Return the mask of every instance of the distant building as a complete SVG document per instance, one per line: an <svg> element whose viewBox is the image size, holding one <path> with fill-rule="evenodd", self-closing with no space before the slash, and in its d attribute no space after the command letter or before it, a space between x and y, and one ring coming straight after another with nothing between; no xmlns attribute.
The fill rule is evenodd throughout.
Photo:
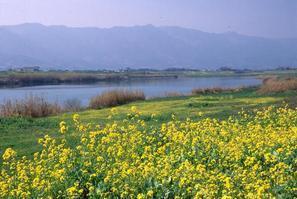
<svg viewBox="0 0 297 199"><path fill-rule="evenodd" d="M40 71L40 67L38 66L30 66L28 67L23 67L15 69L15 71L24 72L39 72Z"/></svg>
<svg viewBox="0 0 297 199"><path fill-rule="evenodd" d="M217 71L235 71L237 70L230 67L224 66L222 68L221 66L218 70L217 68Z"/></svg>

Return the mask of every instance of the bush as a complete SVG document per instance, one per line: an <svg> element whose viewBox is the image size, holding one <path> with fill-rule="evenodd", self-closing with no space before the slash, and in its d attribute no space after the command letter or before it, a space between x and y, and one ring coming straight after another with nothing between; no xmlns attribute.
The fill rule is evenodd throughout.
<svg viewBox="0 0 297 199"><path fill-rule="evenodd" d="M40 96L28 95L25 99L19 100L7 100L2 104L0 106L0 115L6 117L20 116L27 117L44 117L57 114L61 112L61 107L57 104L59 103L49 103L44 97Z"/></svg>
<svg viewBox="0 0 297 199"><path fill-rule="evenodd" d="M260 93L271 93L282 92L290 90L297 90L297 78L296 78L278 79L273 77L270 77L263 80L263 83L258 91Z"/></svg>
<svg viewBox="0 0 297 199"><path fill-rule="evenodd" d="M111 107L126 104L134 101L145 100L145 96L143 92L141 91L118 90L117 90L112 90L110 91L106 91L99 95L92 98L91 99L89 105L89 107L94 109L98 109L106 107Z"/></svg>

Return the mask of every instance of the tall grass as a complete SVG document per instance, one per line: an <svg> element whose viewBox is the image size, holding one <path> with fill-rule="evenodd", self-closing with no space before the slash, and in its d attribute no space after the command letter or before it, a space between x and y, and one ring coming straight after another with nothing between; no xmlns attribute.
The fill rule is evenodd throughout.
<svg viewBox="0 0 297 199"><path fill-rule="evenodd" d="M113 90L109 91L106 91L101 94L94 97L90 99L89 107L94 109L98 109L106 107L112 107L114 106L126 104L134 101L145 100L145 96L143 92L141 91L120 90L119 90Z"/></svg>
<svg viewBox="0 0 297 199"><path fill-rule="evenodd" d="M22 116L27 117L44 117L57 114L61 112L62 108L57 104L59 103L50 103L43 97L41 96L29 95L23 99L17 100L8 100L4 101L4 103L0 105L0 115L4 117Z"/></svg>
<svg viewBox="0 0 297 199"><path fill-rule="evenodd" d="M180 97L185 96L187 95L180 92L165 92L165 97Z"/></svg>
<svg viewBox="0 0 297 199"><path fill-rule="evenodd" d="M278 79L274 77L271 77L264 79L262 84L259 90L257 91L260 93L267 93L282 92L290 90L297 90L297 78L296 78Z"/></svg>
<svg viewBox="0 0 297 199"><path fill-rule="evenodd" d="M225 92L237 92L243 89L243 88L239 87L241 88L224 88L218 87L214 87L212 88L195 88L192 90L192 94L195 95L209 94L213 94Z"/></svg>

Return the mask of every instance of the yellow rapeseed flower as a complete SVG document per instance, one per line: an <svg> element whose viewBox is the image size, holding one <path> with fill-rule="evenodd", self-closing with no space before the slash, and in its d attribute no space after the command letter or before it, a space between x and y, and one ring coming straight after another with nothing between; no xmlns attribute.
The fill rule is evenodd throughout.
<svg viewBox="0 0 297 199"><path fill-rule="evenodd" d="M16 152L11 148L7 148L2 156L3 160L6 161L10 159L15 157L16 156Z"/></svg>
<svg viewBox="0 0 297 199"><path fill-rule="evenodd" d="M200 117L179 120L177 115L173 116L170 121L160 124L155 120L145 121L135 107L130 115L122 121L112 121L100 126L81 122L78 115L73 115L74 131L77 136L68 140L67 136L57 139L47 135L38 140L42 150L35 153L33 158L17 158L14 150L9 148L4 151L0 167L0 198L126 198L250 198L294 198L296 191L296 176L295 172L297 143L297 109L289 109L288 107L259 109L252 113L243 112L224 120ZM69 131L66 123L63 120L60 124L60 132L64 134Z"/></svg>
<svg viewBox="0 0 297 199"><path fill-rule="evenodd" d="M66 125L66 122L62 121L61 123L60 121L59 127L60 125L60 130L61 134L65 134L67 132L68 128Z"/></svg>

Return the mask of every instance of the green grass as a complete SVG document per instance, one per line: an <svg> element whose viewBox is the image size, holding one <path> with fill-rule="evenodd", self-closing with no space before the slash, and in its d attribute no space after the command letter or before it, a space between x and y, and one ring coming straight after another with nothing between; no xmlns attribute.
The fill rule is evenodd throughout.
<svg viewBox="0 0 297 199"><path fill-rule="evenodd" d="M176 97L149 100L145 101L133 103L117 107L119 114L112 119L122 121L130 111L131 106L137 106L138 111L142 112L142 116L148 123L152 122L150 115L153 113L157 114L158 123L169 121L174 113L178 119L183 120L187 118L198 119L202 117L198 117L198 113L202 111L204 117L223 119L235 114L242 109L249 110L270 105L279 105L285 100L293 103L297 92L287 92L278 94L262 95L256 93L255 89L246 89L242 91L234 93L228 93L212 94L200 96ZM38 138L42 137L47 134L52 136L59 137L60 135L58 131L59 122L63 120L70 123L73 113L68 113L62 115L44 118L33 119L29 118L0 118L0 155L7 147L12 147L17 151L19 156L28 155L30 156L39 149L39 145L37 143ZM97 110L90 110L79 113L83 122L98 124L103 124L108 120L108 116L110 112L109 108L105 109ZM74 143L75 141L75 135L72 136Z"/></svg>

